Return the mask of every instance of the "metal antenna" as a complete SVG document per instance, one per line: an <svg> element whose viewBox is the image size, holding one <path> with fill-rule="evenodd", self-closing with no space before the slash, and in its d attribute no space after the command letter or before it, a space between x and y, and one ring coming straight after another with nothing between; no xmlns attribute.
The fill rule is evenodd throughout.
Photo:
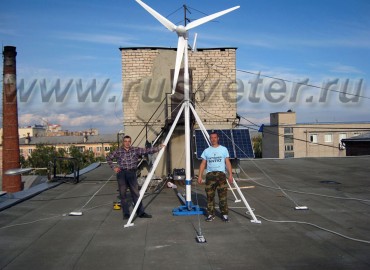
<svg viewBox="0 0 370 270"><path fill-rule="evenodd" d="M183 7L184 9L184 26L186 26L188 21L189 23L190 21L189 17L188 19L187 17L187 13L188 11L191 15L191 12L184 3Z"/></svg>

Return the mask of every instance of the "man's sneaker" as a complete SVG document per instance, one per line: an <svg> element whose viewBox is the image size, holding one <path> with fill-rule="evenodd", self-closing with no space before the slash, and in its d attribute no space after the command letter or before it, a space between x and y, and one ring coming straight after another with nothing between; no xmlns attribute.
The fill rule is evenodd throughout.
<svg viewBox="0 0 370 270"><path fill-rule="evenodd" d="M228 215L223 215L222 217L222 221L226 222L227 224L229 221Z"/></svg>
<svg viewBox="0 0 370 270"><path fill-rule="evenodd" d="M130 218L130 214L124 214L123 220L124 219L129 219Z"/></svg>
<svg viewBox="0 0 370 270"><path fill-rule="evenodd" d="M148 214L144 212L145 213L140 214L139 217L140 218L152 218L152 215Z"/></svg>
<svg viewBox="0 0 370 270"><path fill-rule="evenodd" d="M209 215L205 220L205 221L210 222L214 220L215 218L215 216L213 215Z"/></svg>

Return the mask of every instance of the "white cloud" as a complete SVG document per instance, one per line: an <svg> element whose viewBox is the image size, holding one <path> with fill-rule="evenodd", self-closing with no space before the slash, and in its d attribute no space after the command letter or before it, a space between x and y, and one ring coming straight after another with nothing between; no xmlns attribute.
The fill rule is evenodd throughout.
<svg viewBox="0 0 370 270"><path fill-rule="evenodd" d="M364 74L364 72L363 72L357 68L353 66L338 64L336 65L334 65L330 70L331 72L338 73L344 73L349 74L347 73L354 74Z"/></svg>
<svg viewBox="0 0 370 270"><path fill-rule="evenodd" d="M60 124L64 130L80 130L92 127L93 128L98 128L101 132L105 133L114 132L120 129L122 125L122 112L120 109L120 116L118 112L104 111L100 110L91 115L91 111L88 115L76 115L75 111L70 111L67 113L57 113L53 112L49 114L45 117L45 113L41 112L33 114L32 113L20 114L19 117L19 125L24 126L38 124L45 124L46 122L50 124Z"/></svg>

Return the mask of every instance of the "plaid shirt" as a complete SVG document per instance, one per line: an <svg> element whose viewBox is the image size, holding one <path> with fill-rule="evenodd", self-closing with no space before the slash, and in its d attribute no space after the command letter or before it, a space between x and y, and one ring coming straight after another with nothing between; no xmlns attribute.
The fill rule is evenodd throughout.
<svg viewBox="0 0 370 270"><path fill-rule="evenodd" d="M131 147L127 150L126 150L122 147L121 147L107 156L106 159L110 167L113 169L116 167L118 167L125 170L128 169L137 169L137 165L139 160L139 157L145 154L152 154L157 152L161 149L160 147L144 148L135 147ZM117 165L113 164L114 159L118 160L117 161Z"/></svg>

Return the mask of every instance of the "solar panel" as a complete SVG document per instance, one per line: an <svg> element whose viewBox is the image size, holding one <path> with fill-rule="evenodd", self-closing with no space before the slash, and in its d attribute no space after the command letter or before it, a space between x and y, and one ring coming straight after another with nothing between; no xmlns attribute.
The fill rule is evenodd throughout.
<svg viewBox="0 0 370 270"><path fill-rule="evenodd" d="M196 151L196 155L197 159L201 159L201 156L203 152L207 147L208 149L208 145L205 139L201 130L195 130L195 139Z"/></svg>
<svg viewBox="0 0 370 270"><path fill-rule="evenodd" d="M250 134L248 129L233 129L232 131L235 148L236 157L240 159L253 158L254 158L254 154L253 149L251 142Z"/></svg>
<svg viewBox="0 0 370 270"><path fill-rule="evenodd" d="M250 158L254 158L253 150L248 129L221 129L217 130L207 130L208 134L209 134L213 131L217 132L219 136L219 144L224 146L228 149L229 153L231 159L240 158L238 159ZM200 129L195 130L196 154L197 158L200 159L203 152L208 146L208 145Z"/></svg>

